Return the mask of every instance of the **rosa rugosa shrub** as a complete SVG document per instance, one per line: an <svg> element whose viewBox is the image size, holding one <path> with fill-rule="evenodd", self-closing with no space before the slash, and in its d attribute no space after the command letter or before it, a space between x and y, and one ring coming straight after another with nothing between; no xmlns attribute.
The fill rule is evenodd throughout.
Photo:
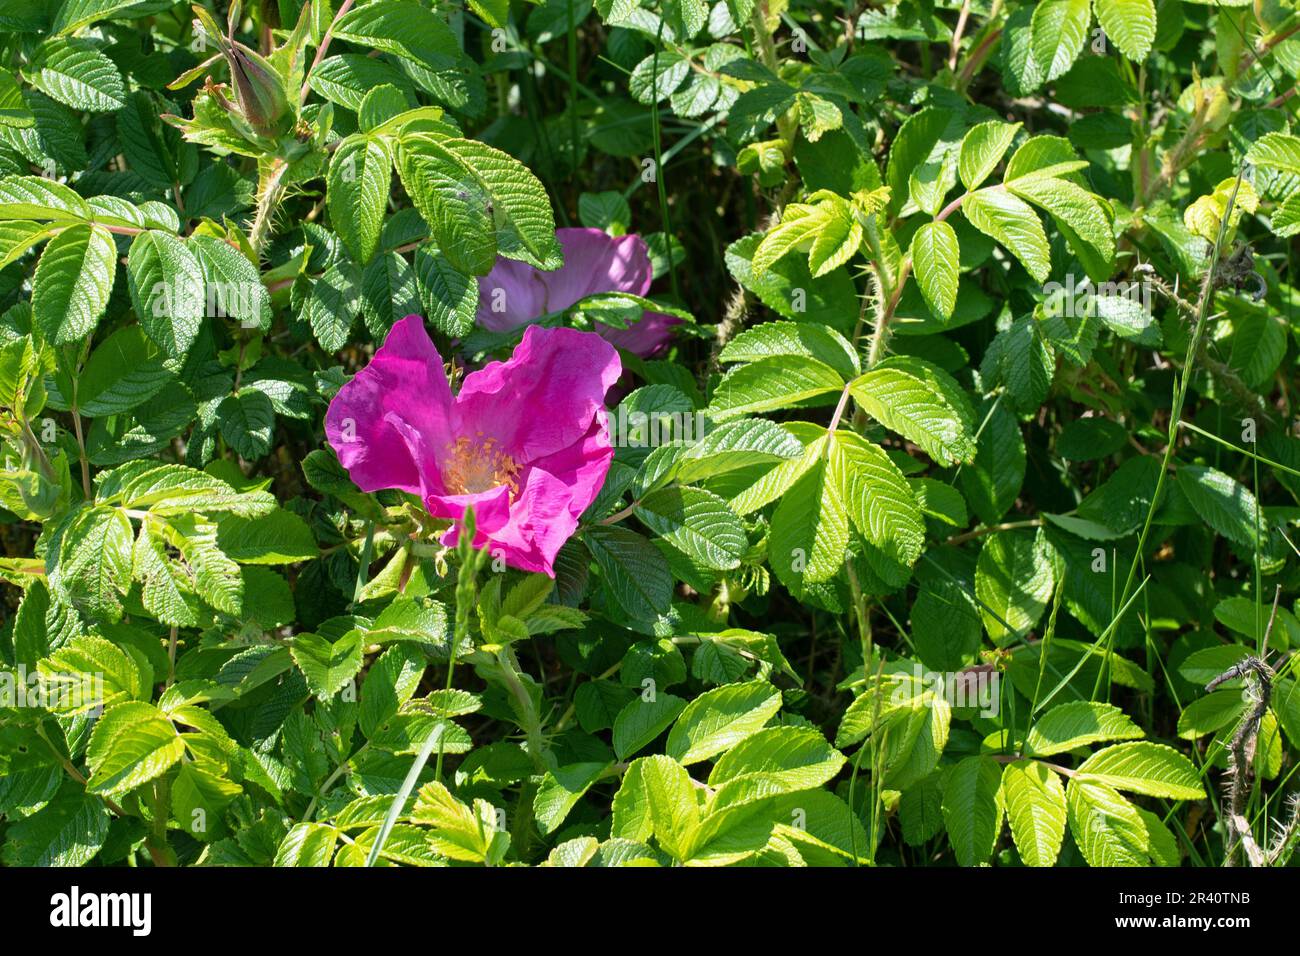
<svg viewBox="0 0 1300 956"><path fill-rule="evenodd" d="M164 865L1286 865L1299 835L1293 777L1300 754L1300 442L1295 424L1300 323L1291 239L1300 229L1300 14L1291 4L1172 0L837 4L816 0L468 0L279 0L249 5L31 0L0 4L0 855L5 866Z"/></svg>

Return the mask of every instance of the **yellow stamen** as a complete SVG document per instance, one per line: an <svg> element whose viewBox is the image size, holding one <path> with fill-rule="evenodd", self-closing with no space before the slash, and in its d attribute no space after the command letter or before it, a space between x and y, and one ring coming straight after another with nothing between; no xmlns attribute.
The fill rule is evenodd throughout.
<svg viewBox="0 0 1300 956"><path fill-rule="evenodd" d="M497 448L497 440L491 437L483 439L480 431L480 440L476 441L466 436L461 436L447 446L447 456L442 469L444 481L448 492L455 494L476 494L503 485L509 486L512 500L519 492L518 480L520 467L509 454Z"/></svg>

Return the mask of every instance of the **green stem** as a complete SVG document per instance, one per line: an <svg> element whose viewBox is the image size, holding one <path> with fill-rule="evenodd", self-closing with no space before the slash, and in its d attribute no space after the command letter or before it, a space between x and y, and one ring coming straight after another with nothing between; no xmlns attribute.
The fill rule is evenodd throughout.
<svg viewBox="0 0 1300 956"><path fill-rule="evenodd" d="M289 166L284 160L277 158L270 161L269 169L260 177L257 205L254 218L249 234L249 242L254 252L260 257L271 234L273 218L284 196L286 186L285 181Z"/></svg>

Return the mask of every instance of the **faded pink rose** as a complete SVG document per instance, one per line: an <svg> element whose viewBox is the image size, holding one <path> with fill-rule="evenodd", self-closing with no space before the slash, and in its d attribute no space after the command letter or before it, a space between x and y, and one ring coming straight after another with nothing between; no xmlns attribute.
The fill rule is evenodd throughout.
<svg viewBox="0 0 1300 956"><path fill-rule="evenodd" d="M410 315L395 324L369 364L338 392L326 412L326 437L353 480L363 491L397 489L419 495L431 515L456 522L443 541L454 545L465 510L472 504L476 519L475 546L499 555L512 567L553 576L556 553L577 528L578 518L600 491L613 455L603 397L622 372L616 350L599 336L570 329L529 326L510 360L491 363L467 376L457 395L452 395L442 360L419 316Z"/></svg>
<svg viewBox="0 0 1300 956"><path fill-rule="evenodd" d="M499 257L490 273L479 278L479 302L476 319L481 326L497 332L511 331L550 313L562 311L590 295L617 291L646 296L654 276L645 242L638 235L611 236L597 228L561 228L555 233L564 253L564 266L548 273L518 261ZM671 327L681 320L661 313L646 312L643 318L623 329L600 326L599 334L620 348L644 357L660 352L671 339Z"/></svg>

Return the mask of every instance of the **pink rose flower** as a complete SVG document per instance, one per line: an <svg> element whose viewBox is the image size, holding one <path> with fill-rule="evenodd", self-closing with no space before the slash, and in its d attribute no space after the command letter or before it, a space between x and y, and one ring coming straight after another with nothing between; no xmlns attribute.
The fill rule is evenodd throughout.
<svg viewBox="0 0 1300 956"><path fill-rule="evenodd" d="M597 228L561 228L555 233L564 253L564 266L548 273L518 261L499 257L491 272L479 278L479 302L476 319L481 326L493 331L506 332L527 324L547 314L562 311L590 295L609 292L623 292L646 296L654 276L645 242L638 235L611 236ZM646 358L664 349L671 338L671 327L681 320L661 313L647 312L642 319L621 330L601 325L599 334L620 348Z"/></svg>
<svg viewBox="0 0 1300 956"><path fill-rule="evenodd" d="M456 522L442 541L454 546L466 508L473 506L476 520L475 547L486 548L514 568L553 575L556 553L577 528L578 518L600 491L613 455L603 397L622 372L616 350L597 335L564 328L529 327L509 361L492 363L468 375L456 396L451 393L441 356L431 341L420 316L410 315L395 324L370 363L337 393L326 413L326 437L356 485L364 491L396 489L419 495L430 515Z"/></svg>

